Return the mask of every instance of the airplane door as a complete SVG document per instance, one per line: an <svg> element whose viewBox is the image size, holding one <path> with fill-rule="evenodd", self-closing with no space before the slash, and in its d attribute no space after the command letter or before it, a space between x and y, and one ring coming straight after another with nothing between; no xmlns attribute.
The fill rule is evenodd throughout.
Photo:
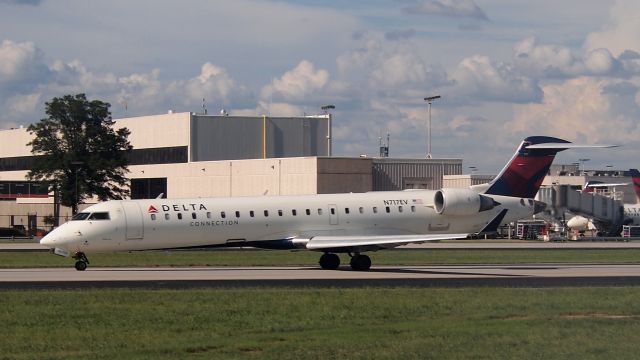
<svg viewBox="0 0 640 360"><path fill-rule="evenodd" d="M130 201L124 201L122 203L125 215L126 225L126 239L129 240L142 239L144 234L143 225L142 212L138 203Z"/></svg>
<svg viewBox="0 0 640 360"><path fill-rule="evenodd" d="M337 206L334 204L329 204L328 206L329 210L330 222L331 225L338 225L339 221L338 220L338 215Z"/></svg>

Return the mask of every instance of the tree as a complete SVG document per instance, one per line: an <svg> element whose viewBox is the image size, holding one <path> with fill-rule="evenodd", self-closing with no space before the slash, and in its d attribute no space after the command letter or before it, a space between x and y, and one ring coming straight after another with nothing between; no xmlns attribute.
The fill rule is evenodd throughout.
<svg viewBox="0 0 640 360"><path fill-rule="evenodd" d="M84 199L96 196L100 200L121 199L128 194L128 190L124 187L127 183L127 154L132 148L128 140L130 131L125 128L115 130L108 103L97 100L88 101L84 93L54 98L45 104L47 117L28 127L28 131L36 136L28 145L32 146L32 154L36 155L34 163L27 176L30 180L42 182L49 186L49 190L57 193L62 205L71 207L75 215L79 205Z"/></svg>

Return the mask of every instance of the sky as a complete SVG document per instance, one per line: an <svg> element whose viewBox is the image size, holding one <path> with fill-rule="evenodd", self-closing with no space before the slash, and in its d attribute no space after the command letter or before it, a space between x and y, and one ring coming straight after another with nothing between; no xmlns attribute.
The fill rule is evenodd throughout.
<svg viewBox="0 0 640 360"><path fill-rule="evenodd" d="M426 157L428 109L423 97L441 95L432 105L432 156L464 159L463 173L475 167L478 173L493 174L499 171L525 137L536 135L552 136L582 144L618 144L617 149L564 151L554 163L573 163L588 157L585 167L627 169L640 166L637 156L640 146L640 8L638 0L373 0L369 1L145 0L0 0L0 129L25 126L43 119L45 103L57 96L80 93L110 103L114 118L187 111L202 112L203 98L210 114L224 109L232 115L297 116L319 114L323 105L333 104L333 151L335 156L377 156L380 137L390 134L390 157Z"/></svg>

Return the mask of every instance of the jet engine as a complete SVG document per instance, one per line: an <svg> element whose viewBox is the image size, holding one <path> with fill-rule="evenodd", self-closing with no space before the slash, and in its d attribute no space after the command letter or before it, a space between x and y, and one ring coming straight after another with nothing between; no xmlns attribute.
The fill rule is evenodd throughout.
<svg viewBox="0 0 640 360"><path fill-rule="evenodd" d="M434 198L434 202L436 213L444 215L472 215L484 211L490 210L499 205L494 199L488 196L480 194L472 190L466 189L445 189L447 188L436 191Z"/></svg>

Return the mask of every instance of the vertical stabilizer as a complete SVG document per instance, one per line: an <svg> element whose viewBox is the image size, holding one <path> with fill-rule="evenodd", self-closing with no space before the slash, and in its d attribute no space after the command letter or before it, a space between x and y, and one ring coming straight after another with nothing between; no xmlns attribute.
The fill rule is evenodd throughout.
<svg viewBox="0 0 640 360"><path fill-rule="evenodd" d="M572 147L569 141L547 136L532 136L524 139L511 159L492 182L484 193L495 195L509 196L527 198L533 198L538 191L557 153Z"/></svg>

